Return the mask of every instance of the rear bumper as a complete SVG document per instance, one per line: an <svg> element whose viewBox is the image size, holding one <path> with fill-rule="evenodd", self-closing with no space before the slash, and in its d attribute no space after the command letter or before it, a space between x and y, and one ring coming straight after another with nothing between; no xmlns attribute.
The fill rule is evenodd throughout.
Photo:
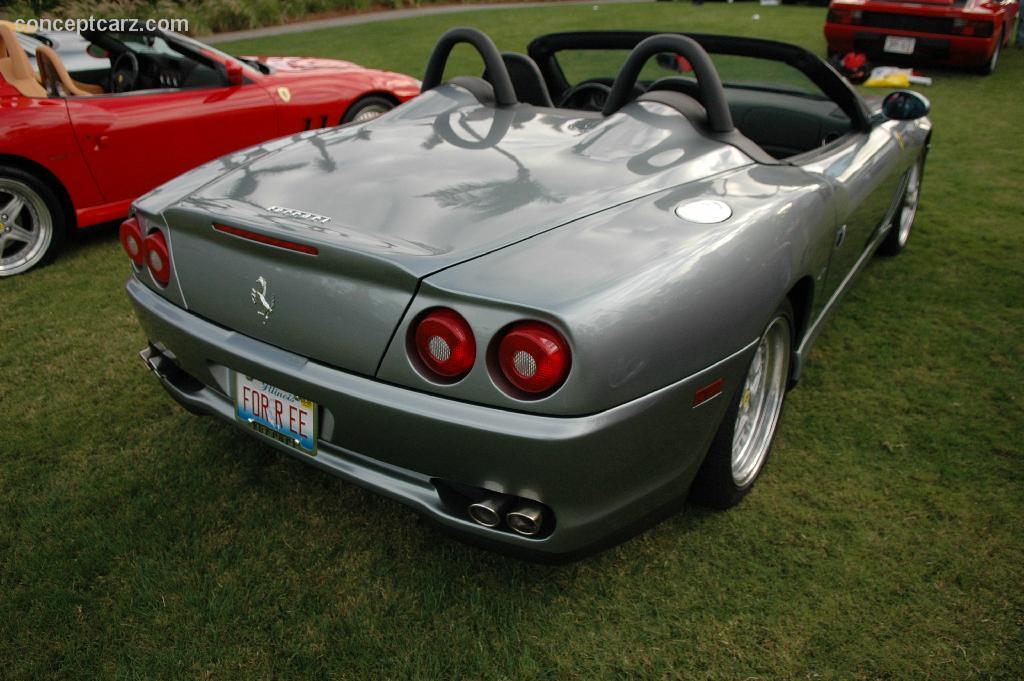
<svg viewBox="0 0 1024 681"><path fill-rule="evenodd" d="M316 402L321 410L317 456L303 455L246 428L248 433L313 465L406 504L465 539L537 558L563 559L593 551L632 534L684 497L749 361L754 343L700 373L633 401L596 414L570 418L531 415L450 400L337 370L212 324L159 297L132 276L126 288L151 347L143 356L172 397L192 412L211 414L237 426L230 388L232 371L242 371ZM556 517L551 531L542 538L526 537L472 523L461 501L445 492L441 480L535 499L547 505ZM719 378L724 379L724 393L694 408L694 391Z"/></svg>
<svg viewBox="0 0 1024 681"><path fill-rule="evenodd" d="M999 35L983 38L930 34L901 30L826 23L824 31L829 51L843 53L852 51L864 53L874 56L884 55L889 64L913 64L922 60L938 64L965 66L978 66L988 62ZM916 42L914 53L910 55L887 53L883 50L886 36L913 37Z"/></svg>

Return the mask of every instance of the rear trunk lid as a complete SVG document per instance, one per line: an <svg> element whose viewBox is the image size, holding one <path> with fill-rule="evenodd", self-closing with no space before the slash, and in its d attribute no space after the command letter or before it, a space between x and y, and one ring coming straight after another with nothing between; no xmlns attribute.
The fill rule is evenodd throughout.
<svg viewBox="0 0 1024 681"><path fill-rule="evenodd" d="M735 149L699 135L682 118L659 105L633 104L610 118L522 106L506 109L483 108L463 90L445 85L368 124L305 135L221 176L163 211L168 226L176 276L186 306L195 313L247 335L341 368L372 376L422 277L599 211L654 192L748 164L750 159ZM317 248L317 255L307 255L217 231L215 224Z"/></svg>

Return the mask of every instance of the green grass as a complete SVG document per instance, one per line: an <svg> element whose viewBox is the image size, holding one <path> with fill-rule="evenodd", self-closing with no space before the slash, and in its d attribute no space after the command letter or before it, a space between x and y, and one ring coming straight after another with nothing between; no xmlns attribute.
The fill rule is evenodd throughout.
<svg viewBox="0 0 1024 681"><path fill-rule="evenodd" d="M226 424L188 415L165 396L134 355L145 343L121 288L128 266L111 228L80 236L53 266L0 283L0 674L4 679L299 678L725 678L1021 678L1024 674L1024 420L1022 414L1024 298L1020 139L1024 57L1014 49L991 78L938 72L932 89L935 131L914 238L903 256L873 262L817 343L802 385L791 394L772 460L754 493L732 512L712 513L690 508L647 532L590 560L563 567L535 566L464 546L418 521L410 511L261 446ZM561 7L448 16L289 36L228 46L235 51L338 56L419 75L433 39L450 25L473 24L491 33L502 48L521 48L537 33L575 28L665 28L752 34L798 42L821 53L823 9L653 3L633 6Z"/></svg>

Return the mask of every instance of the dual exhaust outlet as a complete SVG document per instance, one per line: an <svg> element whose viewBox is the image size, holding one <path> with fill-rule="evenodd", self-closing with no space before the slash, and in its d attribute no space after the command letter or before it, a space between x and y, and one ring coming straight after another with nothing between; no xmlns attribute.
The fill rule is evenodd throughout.
<svg viewBox="0 0 1024 681"><path fill-rule="evenodd" d="M520 499L511 496L492 494L476 502L469 505L467 511L472 520L481 525L491 528L498 528L504 520L508 528L517 534L524 536L531 537L540 533L544 525L546 515L544 506L538 503Z"/></svg>

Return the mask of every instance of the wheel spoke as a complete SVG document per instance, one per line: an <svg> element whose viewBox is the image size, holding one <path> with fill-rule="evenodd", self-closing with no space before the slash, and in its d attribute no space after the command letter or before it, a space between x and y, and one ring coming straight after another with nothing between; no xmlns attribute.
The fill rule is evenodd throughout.
<svg viewBox="0 0 1024 681"><path fill-rule="evenodd" d="M6 216L6 220L15 221L20 214L24 207L24 199L17 193L11 194L11 199L0 211L0 215Z"/></svg>
<svg viewBox="0 0 1024 681"><path fill-rule="evenodd" d="M11 231L7 234L7 238L11 240L19 241L26 244L30 244L34 242L37 236L32 232L17 225L9 225Z"/></svg>

